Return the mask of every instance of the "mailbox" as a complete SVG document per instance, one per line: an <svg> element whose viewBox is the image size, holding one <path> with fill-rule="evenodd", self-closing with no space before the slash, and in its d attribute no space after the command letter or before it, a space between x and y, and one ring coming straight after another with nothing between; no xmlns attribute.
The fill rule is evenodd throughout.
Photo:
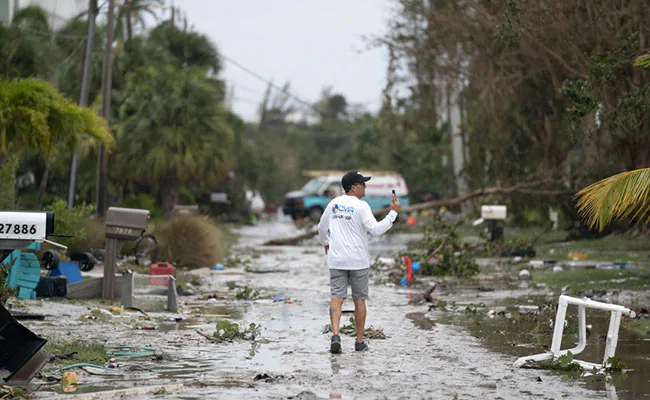
<svg viewBox="0 0 650 400"><path fill-rule="evenodd" d="M109 207L106 216L106 238L112 238L130 240L138 239L146 229L150 215L150 210L113 207Z"/></svg>
<svg viewBox="0 0 650 400"><path fill-rule="evenodd" d="M24 240L42 242L50 235L52 235L54 230L54 212L11 211L0 211L0 240Z"/></svg>

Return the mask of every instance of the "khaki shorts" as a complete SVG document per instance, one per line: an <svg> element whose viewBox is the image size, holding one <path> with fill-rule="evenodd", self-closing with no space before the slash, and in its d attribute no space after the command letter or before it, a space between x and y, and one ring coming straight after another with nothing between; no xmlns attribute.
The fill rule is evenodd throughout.
<svg viewBox="0 0 650 400"><path fill-rule="evenodd" d="M350 270L330 269L331 298L347 298L348 286L351 286L353 299L362 300L366 300L368 297L369 267L365 269L357 270Z"/></svg>

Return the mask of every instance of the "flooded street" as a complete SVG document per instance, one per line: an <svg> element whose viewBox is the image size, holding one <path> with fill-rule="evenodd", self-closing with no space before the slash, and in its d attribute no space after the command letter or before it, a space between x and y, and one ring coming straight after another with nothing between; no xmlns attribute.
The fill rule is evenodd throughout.
<svg viewBox="0 0 650 400"><path fill-rule="evenodd" d="M343 355L329 354L329 335L322 332L329 321L329 276L323 249L314 238L296 246L260 246L268 239L293 236L300 233L292 224L277 222L263 222L238 229L239 241L232 251L233 255L249 260L248 269L272 267L281 272L258 273L247 272L245 267L195 271L201 280L200 294L179 297L179 314L149 313L151 330L142 323L133 323L138 313L126 312L106 320L88 320L89 303L67 302L23 301L26 310L47 315L46 321L24 321L25 325L38 334L55 341L80 340L104 343L106 347L141 346L155 349L158 356L119 358L115 360L123 374L112 376L87 374L80 370L80 385L73 393L64 393L58 382L33 381L34 398L86 398L84 394L105 398L120 397L151 397L177 399L232 398L264 399L269 398L315 399L386 398L477 399L612 399L643 398L644 394L629 397L626 391L617 394L615 387L605 383L603 375L592 380L572 379L548 370L514 368L516 357L538 353L550 344L550 337L543 338L526 336L527 329L524 325L518 338L504 334L503 325L515 320L461 316L442 310L429 310L430 303L409 306L409 294L422 292L384 284L371 284L366 325L383 329L387 339L369 339L369 352L359 353L353 351L354 337L343 336ZM528 294L545 295L522 289L508 291L480 292L473 288L452 293L434 292L435 296L462 304L483 302L491 306L515 304L507 298L516 297L524 303ZM251 322L261 326L261 335L254 341L211 343L196 331L212 335L217 321L225 318L247 327ZM371 258L393 256L415 237L411 234L394 234L370 240ZM229 292L229 287L256 289L263 298L255 300L237 300L232 296L219 295ZM647 356L637 356L636 362L625 354L626 338L622 333L617 353L635 369L647 364ZM603 350L602 339L593 346L591 338L584 358L600 356ZM342 324L347 324L353 306L351 299L344 302Z"/></svg>

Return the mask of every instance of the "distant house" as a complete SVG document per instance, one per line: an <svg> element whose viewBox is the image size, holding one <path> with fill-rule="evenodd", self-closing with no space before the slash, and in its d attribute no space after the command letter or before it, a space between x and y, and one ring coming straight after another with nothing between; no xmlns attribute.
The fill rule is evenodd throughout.
<svg viewBox="0 0 650 400"><path fill-rule="evenodd" d="M69 20L77 16L88 9L88 0L0 0L0 24L6 24L10 23L16 10L33 5L41 6L48 14L50 26L55 30L62 28Z"/></svg>

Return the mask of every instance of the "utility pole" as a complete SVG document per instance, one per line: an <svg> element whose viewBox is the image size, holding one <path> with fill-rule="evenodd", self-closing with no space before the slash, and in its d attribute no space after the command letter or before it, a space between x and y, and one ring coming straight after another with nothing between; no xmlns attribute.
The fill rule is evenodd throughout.
<svg viewBox="0 0 650 400"><path fill-rule="evenodd" d="M89 89L89 84L91 73L92 57L92 53L94 38L95 19L97 14L97 0L89 0L87 39L81 89L79 104L82 107L86 107L88 103ZM69 211L74 207L75 191L77 177L79 158L79 145L77 145L74 152L71 164L70 181L69 186L67 206Z"/></svg>
<svg viewBox="0 0 650 400"><path fill-rule="evenodd" d="M112 49L114 29L114 0L109 0L106 33L106 38L102 82L102 115L106 121L110 129L110 110L112 78ZM103 217L107 207L107 179L108 155L106 149L100 143L98 151L97 183L96 194L96 212L99 217Z"/></svg>

